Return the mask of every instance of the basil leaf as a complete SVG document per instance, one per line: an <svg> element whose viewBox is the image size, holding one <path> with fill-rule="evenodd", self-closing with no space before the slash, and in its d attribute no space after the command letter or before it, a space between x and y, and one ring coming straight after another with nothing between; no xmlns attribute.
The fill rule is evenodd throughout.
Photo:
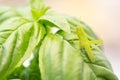
<svg viewBox="0 0 120 80"><path fill-rule="evenodd" d="M61 42L62 44L62 39L60 39L55 36L51 35L47 35L43 41L39 51L40 51L39 54L39 64L41 71L42 80L56 80L54 79L59 80L60 80L60 79L57 79L56 77L60 78L58 77L61 76L62 72L61 74L61 67L60 69L61 63L59 63L61 59L60 59L62 55L60 52L62 51L62 49L60 45L62 45ZM54 47L54 51L52 51L53 49ZM59 53L58 54L58 55L55 54ZM62 77L61 80L62 80L63 80ZM56 59L57 58L59 59Z"/></svg>
<svg viewBox="0 0 120 80"><path fill-rule="evenodd" d="M77 26L81 25L86 33L87 37L91 40L95 40L99 38L97 36L91 28L81 20L77 18L66 15L63 15L66 19L70 25L71 29L73 33L77 31L76 30Z"/></svg>
<svg viewBox="0 0 120 80"><path fill-rule="evenodd" d="M94 31L90 29L88 25L87 25L79 19L69 16L63 15L65 17L69 24L71 29L71 33L68 33L61 30L57 32L58 34L62 35L65 40L75 40L79 39L76 33L77 26L79 26L79 25L83 27L84 31L85 31L87 36L89 40L94 40L98 39L98 38L94 32L92 32Z"/></svg>
<svg viewBox="0 0 120 80"><path fill-rule="evenodd" d="M45 4L44 5L44 0L30 0L30 4L32 9L38 10L42 10Z"/></svg>
<svg viewBox="0 0 120 80"><path fill-rule="evenodd" d="M6 21L8 19L15 17L20 16L15 9L8 7L0 7L0 24L1 26L2 22Z"/></svg>
<svg viewBox="0 0 120 80"><path fill-rule="evenodd" d="M77 40L78 38L78 37L75 32L68 33L60 30L59 32L58 30L57 34L63 35L61 36L66 40L70 41L71 40Z"/></svg>
<svg viewBox="0 0 120 80"><path fill-rule="evenodd" d="M16 9L16 10L19 14L20 16L30 20L32 20L32 16L30 7L19 7L17 8Z"/></svg>
<svg viewBox="0 0 120 80"><path fill-rule="evenodd" d="M14 18L10 20L7 23L3 24L0 28L0 79L4 79L5 78L12 73L15 69L16 68L20 66L28 57L29 59L29 57L38 43L43 37L45 33L45 31L42 25L38 25L38 23L36 22L34 23L30 22L27 20L23 18Z"/></svg>
<svg viewBox="0 0 120 80"><path fill-rule="evenodd" d="M4 7L0 8L0 80L41 80L41 76L42 76L42 80L118 80L118 79L113 72L110 64L106 57L104 55L101 48L94 44L100 43L99 44L103 41L97 41L98 37L96 35L91 29L91 28L82 21L80 19L61 14L48 9L50 8L44 4L44 0L30 0L30 7L22 8L15 8L15 9L8 7ZM29 66L24 68L23 63L26 59L30 57L31 54L34 54L34 58L31 61ZM58 30L53 34L50 34L54 27L57 27ZM81 26L78 29L77 26ZM76 29L80 31L76 32ZM95 41L90 41L92 40L97 40ZM80 33L78 32L81 31Z"/></svg>
<svg viewBox="0 0 120 80"><path fill-rule="evenodd" d="M50 8L46 6L45 7L44 0L30 0L31 8L32 15L34 20L38 20L38 18L45 14L45 12Z"/></svg>
<svg viewBox="0 0 120 80"><path fill-rule="evenodd" d="M106 58L102 53L101 49L95 46L94 45L93 52L95 56L95 62L91 64L88 58L85 54L85 50L82 50L82 52L79 45L79 41L74 41L74 44L71 44L65 40L64 41L60 35L58 35L48 34L44 40L42 44L40 49L39 62L40 68L41 70L42 80L118 80L117 78L112 71L111 66ZM74 47L74 45L78 45L78 48Z"/></svg>
<svg viewBox="0 0 120 80"><path fill-rule="evenodd" d="M62 15L51 10L49 10L45 13L46 14L41 17L38 19L44 23L46 23L46 21L52 23L53 24L64 31L70 33L70 31L71 33L70 26L67 21Z"/></svg>
<svg viewBox="0 0 120 80"><path fill-rule="evenodd" d="M23 65L15 69L15 70L8 78L8 80L11 79L15 79L28 80L41 80L39 68L38 57L37 55L36 57L36 53L34 57L30 62L30 65L28 67L24 67Z"/></svg>

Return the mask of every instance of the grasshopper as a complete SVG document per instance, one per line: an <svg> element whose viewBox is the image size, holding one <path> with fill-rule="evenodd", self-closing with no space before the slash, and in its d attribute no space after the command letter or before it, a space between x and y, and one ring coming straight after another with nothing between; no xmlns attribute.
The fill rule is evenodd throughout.
<svg viewBox="0 0 120 80"><path fill-rule="evenodd" d="M94 62L95 60L94 55L92 51L91 46L93 44L95 44L99 46L99 45L103 44L103 41L101 40L94 40L92 41L88 40L88 39L84 30L82 26L78 26L77 29L77 31L76 31L79 38L79 42L81 47L84 47L91 62Z"/></svg>

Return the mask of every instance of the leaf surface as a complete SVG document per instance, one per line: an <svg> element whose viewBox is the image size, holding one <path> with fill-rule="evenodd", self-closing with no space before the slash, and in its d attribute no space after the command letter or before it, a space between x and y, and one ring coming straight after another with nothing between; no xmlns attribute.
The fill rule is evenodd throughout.
<svg viewBox="0 0 120 80"><path fill-rule="evenodd" d="M45 14L44 16L43 14L43 16L39 18L39 20L47 24L47 22L45 21L47 21L53 24L59 28L60 29L68 33L70 33L71 32L70 27L67 21L62 15L51 10L48 10Z"/></svg>
<svg viewBox="0 0 120 80"><path fill-rule="evenodd" d="M95 46L94 46L93 50L92 50L95 56L95 61L94 63L90 63L90 61L86 55L85 54L85 50L82 50L82 52L79 46L78 48L74 47L74 45L78 46L79 45L79 41L75 41L74 44L69 43L68 41L64 40L63 39L60 35L57 35L49 34L44 40L41 46L39 54L39 65L41 70L42 80L118 80L117 78L112 71L111 66L106 58L102 53L101 49Z"/></svg>
<svg viewBox="0 0 120 80"><path fill-rule="evenodd" d="M1 26L2 22L4 22L8 19L15 17L20 16L16 10L10 7L0 7L0 24Z"/></svg>
<svg viewBox="0 0 120 80"><path fill-rule="evenodd" d="M42 25L38 24L37 22L33 23L34 22L29 22L29 21L23 18L17 17L18 18L13 18L7 21L3 24L2 25L1 27L0 25L0 79L3 79L12 73L15 69L16 68L22 65L23 62L28 58L29 58L33 51L36 46L39 42L44 36L45 32L45 30Z"/></svg>

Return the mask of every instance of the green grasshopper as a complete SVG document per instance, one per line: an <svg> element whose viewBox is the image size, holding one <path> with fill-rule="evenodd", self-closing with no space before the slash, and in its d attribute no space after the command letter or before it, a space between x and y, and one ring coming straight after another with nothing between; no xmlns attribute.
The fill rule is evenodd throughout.
<svg viewBox="0 0 120 80"><path fill-rule="evenodd" d="M78 26L77 29L77 34L79 38L80 42L80 46L85 48L85 49L87 52L87 54L91 62L94 62L95 60L94 55L91 48L91 45L94 44L98 45L98 46L102 44L104 42L101 40L95 40L91 41L89 40L88 39L84 30L82 26Z"/></svg>

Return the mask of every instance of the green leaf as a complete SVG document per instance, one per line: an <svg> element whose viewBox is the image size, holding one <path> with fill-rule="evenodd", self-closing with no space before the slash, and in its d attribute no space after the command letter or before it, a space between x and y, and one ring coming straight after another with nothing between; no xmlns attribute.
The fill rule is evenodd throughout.
<svg viewBox="0 0 120 80"><path fill-rule="evenodd" d="M50 8L48 7L44 4L44 0L30 0L31 8L32 15L34 20L38 20L41 16L45 14L45 12Z"/></svg>
<svg viewBox="0 0 120 80"><path fill-rule="evenodd" d="M68 33L70 33L71 32L70 27L70 26L67 21L62 15L51 10L48 10L45 14L44 16L43 14L43 16L39 18L39 20L46 24L48 23L46 22L49 22L53 24L59 28L60 29Z"/></svg>
<svg viewBox="0 0 120 80"><path fill-rule="evenodd" d="M33 55L33 59L30 61L30 65L28 67L24 67L22 64L20 67L16 68L14 72L8 77L8 80L11 79L15 79L28 80L41 80L40 72L39 65L39 59L38 61L39 57L38 59L39 55L39 50L41 42L36 46L36 47L34 51L32 57Z"/></svg>
<svg viewBox="0 0 120 80"><path fill-rule="evenodd" d="M42 25L38 25L38 23L36 22L33 23L23 18L20 18L16 17L18 18L13 18L7 21L3 24L2 25L1 27L0 25L0 78L1 80L5 78L12 73L15 69L16 68L20 66L21 66L21 65L31 54L36 46L39 42L44 36L45 32L45 30Z"/></svg>
<svg viewBox="0 0 120 80"><path fill-rule="evenodd" d="M32 9L38 10L42 10L45 4L44 5L44 0L30 0L30 4Z"/></svg>
<svg viewBox="0 0 120 80"><path fill-rule="evenodd" d="M77 26L81 25L85 31L87 36L90 40L95 40L99 38L97 36L91 28L81 20L75 17L73 17L66 15L62 15L65 17L69 24L72 32L73 33L77 32L76 31Z"/></svg>
<svg viewBox="0 0 120 80"><path fill-rule="evenodd" d="M95 33L94 33L92 29L89 29L91 28L82 21L81 20L74 17L69 16L67 15L63 15L68 22L70 26L71 32L72 33L68 33L61 30L60 29L57 33L63 36L64 39L69 41L70 40L78 40L79 39L76 33L77 26L79 26L79 25L83 27L84 31L86 32L86 36L87 36L89 40L94 40L98 39L98 38Z"/></svg>
<svg viewBox="0 0 120 80"><path fill-rule="evenodd" d="M32 17L32 16L30 7L17 7L16 10L19 14L20 16L30 20L34 19Z"/></svg>
<svg viewBox="0 0 120 80"><path fill-rule="evenodd" d="M18 16L20 16L15 9L8 7L0 7L0 26L2 23L3 22L11 18Z"/></svg>
<svg viewBox="0 0 120 80"><path fill-rule="evenodd" d="M95 46L93 46L93 50L92 50L95 56L95 62L93 63L91 63L87 56L85 54L86 51L84 50L85 49L81 50L79 45L79 41L74 41L73 40L74 44L72 44L65 40L59 35L52 34L48 34L44 40L40 48L39 57L39 65L41 70L42 80L118 80L117 78L112 71L111 66L101 50L101 49ZM74 47L74 45L78 45L78 48Z"/></svg>
<svg viewBox="0 0 120 80"><path fill-rule="evenodd" d="M11 79L15 79L28 80L41 80L39 68L38 56L38 52L37 55L35 52L34 54L34 58L30 61L30 65L28 67L24 67L23 65L15 69L15 70L8 78L8 80Z"/></svg>
<svg viewBox="0 0 120 80"><path fill-rule="evenodd" d="M4 7L0 8L0 80L41 80L41 76L42 76L42 80L118 80L114 73L113 72L110 64L106 57L104 55L102 49L96 45L94 45L100 41L90 41L98 39L98 38L95 33L91 30L91 28L79 19L71 17L66 15L60 14L51 10L47 10L50 8L44 4L44 0L30 0L30 7L16 8L15 9L8 7ZM76 30L78 25L82 26L86 39L90 40L89 42L90 43L89 47L94 57L94 61L91 61L90 58L92 56L86 55L90 53L91 52L87 51L87 47L83 46L84 45L88 44L83 40L79 40L84 36L82 35L77 36ZM34 58L31 61L29 67L25 67L23 66L23 62L30 57L31 54L34 54ZM57 27L58 31L54 34L50 34L52 29L52 28Z"/></svg>

